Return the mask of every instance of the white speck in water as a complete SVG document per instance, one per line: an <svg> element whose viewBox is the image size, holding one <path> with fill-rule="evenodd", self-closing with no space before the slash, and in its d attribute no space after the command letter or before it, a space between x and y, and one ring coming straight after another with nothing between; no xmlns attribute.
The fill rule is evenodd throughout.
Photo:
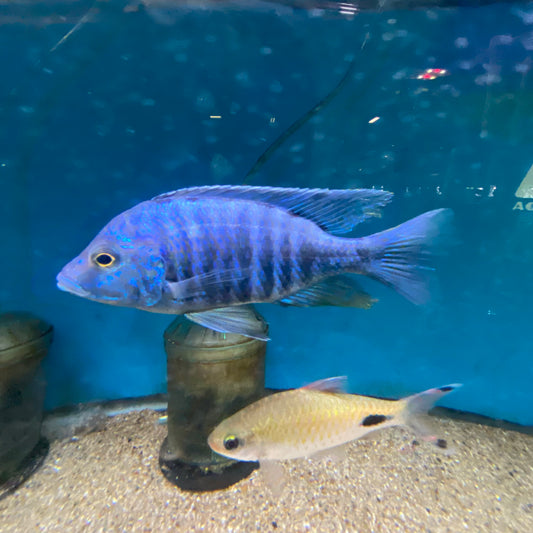
<svg viewBox="0 0 533 533"><path fill-rule="evenodd" d="M195 106L198 111L204 112L208 112L213 109L215 104L214 99L212 93L206 90L200 90L197 95L195 102Z"/></svg>
<svg viewBox="0 0 533 533"><path fill-rule="evenodd" d="M458 63L459 68L463 70L471 70L473 67L475 63L472 61L463 60Z"/></svg>
<svg viewBox="0 0 533 533"><path fill-rule="evenodd" d="M533 50L533 32L530 32L520 37L520 41L523 47L527 50Z"/></svg>
<svg viewBox="0 0 533 533"><path fill-rule="evenodd" d="M141 105L142 105L146 107L151 107L155 105L155 100L150 98L146 98L141 100Z"/></svg>
<svg viewBox="0 0 533 533"><path fill-rule="evenodd" d="M531 11L525 11L521 9L517 8L512 8L511 11L512 13L522 19L522 21L526 24L533 24L533 10Z"/></svg>
<svg viewBox="0 0 533 533"><path fill-rule="evenodd" d="M271 55L272 53L272 49L269 47L264 46L260 48L260 54L264 56Z"/></svg>
<svg viewBox="0 0 533 533"><path fill-rule="evenodd" d="M510 45L513 41L514 40L512 36L513 35L508 35L502 34L504 35L498 35L494 36L492 40L492 44Z"/></svg>
<svg viewBox="0 0 533 533"><path fill-rule="evenodd" d="M292 145L291 144L289 151L292 153L296 153L302 151L302 150L304 147L304 143L296 143Z"/></svg>
<svg viewBox="0 0 533 533"><path fill-rule="evenodd" d="M35 109L33 107L29 106L20 106L19 108L22 113L29 114L34 113Z"/></svg>
<svg viewBox="0 0 533 533"><path fill-rule="evenodd" d="M179 52L181 53L176 53L174 56L174 60L179 63L186 63L188 60L188 54L184 52Z"/></svg>
<svg viewBox="0 0 533 533"><path fill-rule="evenodd" d="M248 72L244 71L241 71L235 75L235 80L240 84L244 86L249 86L250 82L250 78Z"/></svg>
<svg viewBox="0 0 533 533"><path fill-rule="evenodd" d="M392 25L396 24L397 23L397 19L392 18L387 20L387 24Z"/></svg>
<svg viewBox="0 0 533 533"><path fill-rule="evenodd" d="M325 134L322 132L315 132L313 135L313 140L316 141L321 141L325 138Z"/></svg>
<svg viewBox="0 0 533 533"><path fill-rule="evenodd" d="M278 93L278 94L283 92L283 87L281 83L277 80L275 80L269 85L269 89L271 92Z"/></svg>
<svg viewBox="0 0 533 533"><path fill-rule="evenodd" d="M391 41L395 37L394 33L390 32L386 32L382 34L382 40L388 42L386 41Z"/></svg>
<svg viewBox="0 0 533 533"><path fill-rule="evenodd" d="M463 49L468 47L469 46L469 42L467 38L465 37L459 37L455 39L454 44L456 48Z"/></svg>
<svg viewBox="0 0 533 533"><path fill-rule="evenodd" d="M525 61L524 62L515 64L514 69L517 72L522 73L526 73L530 70L531 66L530 66L529 62Z"/></svg>
<svg viewBox="0 0 533 533"><path fill-rule="evenodd" d="M309 10L308 15L311 18L320 18L324 16L325 10L317 8L314 8Z"/></svg>
<svg viewBox="0 0 533 533"><path fill-rule="evenodd" d="M501 78L500 74L487 72L486 74L480 75L476 77L474 81L478 85L484 86L485 85L492 85L501 82Z"/></svg>
<svg viewBox="0 0 533 533"><path fill-rule="evenodd" d="M223 179L228 176L234 173L235 169L231 163L221 154L215 154L211 161L210 167L213 174L217 179Z"/></svg>
<svg viewBox="0 0 533 533"><path fill-rule="evenodd" d="M407 76L407 71L406 69L402 69L397 71L392 75L392 79L397 80L405 79Z"/></svg>

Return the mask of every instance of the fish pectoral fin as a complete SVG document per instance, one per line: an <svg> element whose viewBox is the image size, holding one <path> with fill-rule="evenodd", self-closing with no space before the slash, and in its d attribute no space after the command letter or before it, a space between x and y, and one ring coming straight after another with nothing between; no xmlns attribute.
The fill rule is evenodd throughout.
<svg viewBox="0 0 533 533"><path fill-rule="evenodd" d="M260 472L265 483L274 497L279 498L282 494L285 483L285 477L283 467L280 462L269 460L260 460Z"/></svg>
<svg viewBox="0 0 533 533"><path fill-rule="evenodd" d="M313 459L324 460L330 460L334 463L339 463L345 460L349 443L344 443L344 444L336 446L317 452L309 457Z"/></svg>
<svg viewBox="0 0 533 533"><path fill-rule="evenodd" d="M234 333L264 341L270 340L264 329L264 323L257 316L252 307L242 305L215 309L207 311L190 313L184 314L188 319L207 328L223 333Z"/></svg>
<svg viewBox="0 0 533 533"><path fill-rule="evenodd" d="M303 387L301 387L302 389L313 390L324 392L335 393L341 393L346 392L347 380L347 376L336 376L338 377L333 377L319 380L311 383Z"/></svg>
<svg viewBox="0 0 533 533"><path fill-rule="evenodd" d="M324 306L354 307L359 308L369 309L377 300L373 298L363 290L356 279L356 275L350 274L342 274L327 278L311 286L301 290L279 301L280 305L287 305L301 307Z"/></svg>
<svg viewBox="0 0 533 533"><path fill-rule="evenodd" d="M178 281L166 281L172 296L175 300L184 300L198 297L205 296L207 289L212 289L213 286L227 284L231 282L246 280L250 275L249 269L226 269L228 270L215 271Z"/></svg>

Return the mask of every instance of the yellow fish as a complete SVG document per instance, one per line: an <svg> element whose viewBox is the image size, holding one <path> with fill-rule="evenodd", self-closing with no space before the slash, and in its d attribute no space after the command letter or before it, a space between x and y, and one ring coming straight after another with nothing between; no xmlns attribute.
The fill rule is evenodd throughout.
<svg viewBox="0 0 533 533"><path fill-rule="evenodd" d="M336 377L318 381L304 387L274 394L261 399L244 408L220 423L208 437L208 445L217 453L240 461L259 461L262 468L276 461L313 456L343 445L378 429L399 425L409 427L426 440L433 441L439 448L446 448L446 441L430 435L420 422L419 416L424 414L444 395L458 388L458 383L428 390L400 400L386 400L342 392L346 377Z"/></svg>

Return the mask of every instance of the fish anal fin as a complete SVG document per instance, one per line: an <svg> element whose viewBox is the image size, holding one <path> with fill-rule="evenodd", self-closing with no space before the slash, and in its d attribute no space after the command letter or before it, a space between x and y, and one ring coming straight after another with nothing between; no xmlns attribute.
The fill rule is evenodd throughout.
<svg viewBox="0 0 533 533"><path fill-rule="evenodd" d="M185 314L188 319L207 328L223 333L233 333L265 341L269 340L264 322L260 320L251 307L247 306L233 306L231 307L219 308L206 311L189 313Z"/></svg>
<svg viewBox="0 0 533 533"><path fill-rule="evenodd" d="M151 201L160 202L171 200L203 197L247 200L265 203L276 206L313 221L323 229L334 234L342 234L351 231L353 227L369 217L377 216L379 209L387 204L392 198L392 193L375 189L308 189L271 187L237 186L228 185L226 186L207 186L187 188L174 191L157 196Z"/></svg>
<svg viewBox="0 0 533 533"><path fill-rule="evenodd" d="M359 308L369 309L377 300L373 298L363 290L356 279L356 275L350 274L342 274L327 278L311 286L301 290L294 294L280 300L279 304L301 307L324 306L354 307Z"/></svg>
<svg viewBox="0 0 533 533"><path fill-rule="evenodd" d="M347 376L337 376L316 381L309 384L301 388L307 390L314 390L323 392L336 393L342 393L346 392L347 380Z"/></svg>

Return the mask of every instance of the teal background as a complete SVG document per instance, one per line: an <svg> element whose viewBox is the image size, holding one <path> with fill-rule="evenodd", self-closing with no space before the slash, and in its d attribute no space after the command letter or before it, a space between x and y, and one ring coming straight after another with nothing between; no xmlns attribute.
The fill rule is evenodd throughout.
<svg viewBox="0 0 533 533"><path fill-rule="evenodd" d="M515 192L533 162L533 4L495 4L487 7L363 12L349 19L334 11L321 12L252 3L249 8L187 9L153 8L126 2L98 2L87 23L54 48L93 3L56 3L52 6L0 7L0 184L1 190L0 309L33 311L54 324L57 335L46 363L49 407L84 401L151 394L165 389L165 358L161 335L172 318L82 300L56 289L55 276L64 264L80 252L110 218L141 201L163 192L195 184L242 183L248 170L274 139L337 85L353 59L356 70L336 99L281 146L250 183L302 187L382 187L396 194L381 218L356 228L360 235L387 228L432 208L451 207L455 212L456 242L439 261L432 303L417 308L389 290L369 281L364 286L381 300L372 310L259 308L270 323L272 340L267 355L267 386L292 387L328 376L347 375L351 392L395 397L454 381L466 385L444 403L452 407L532 425L533 339L532 328L533 268L533 205L515 197ZM445 68L449 74L431 81L416 78L425 68Z"/></svg>

